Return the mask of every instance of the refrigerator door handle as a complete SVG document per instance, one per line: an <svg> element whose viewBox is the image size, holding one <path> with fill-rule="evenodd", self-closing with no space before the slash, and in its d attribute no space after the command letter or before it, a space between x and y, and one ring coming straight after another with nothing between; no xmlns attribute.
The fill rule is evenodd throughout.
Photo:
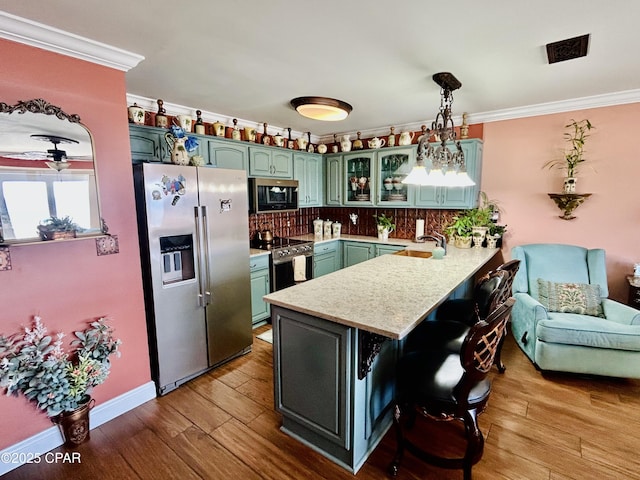
<svg viewBox="0 0 640 480"><path fill-rule="evenodd" d="M204 305L210 305L211 301L210 275L209 266L210 262L209 243L209 226L207 209L206 205L201 207L202 213L202 229L204 244L204 280L203 284L204 290Z"/></svg>
<svg viewBox="0 0 640 480"><path fill-rule="evenodd" d="M204 270L205 268L202 259L202 251L201 228L201 223L199 211L199 206L194 206L194 213L196 244L196 251L198 270L198 305L203 307L206 306L205 293L205 283Z"/></svg>

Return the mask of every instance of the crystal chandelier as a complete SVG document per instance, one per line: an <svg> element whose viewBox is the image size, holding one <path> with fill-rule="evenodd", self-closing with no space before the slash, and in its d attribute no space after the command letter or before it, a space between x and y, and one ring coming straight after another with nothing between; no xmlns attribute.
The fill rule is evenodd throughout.
<svg viewBox="0 0 640 480"><path fill-rule="evenodd" d="M411 172L402 182L406 184L437 186L460 187L476 185L474 181L467 175L464 155L460 142L455 140L456 136L451 111L451 105L453 101L452 91L461 87L461 83L450 73L442 72L433 75L433 79L441 88L441 103L439 112L432 124L432 128L419 141L417 151L417 161ZM428 141L432 135L440 144L436 146ZM447 143L450 139L453 143L454 150L449 149Z"/></svg>

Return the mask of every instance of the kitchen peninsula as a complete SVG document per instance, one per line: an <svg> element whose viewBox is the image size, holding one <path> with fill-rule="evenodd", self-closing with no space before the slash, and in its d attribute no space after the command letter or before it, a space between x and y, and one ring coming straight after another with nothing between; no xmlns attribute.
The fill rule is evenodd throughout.
<svg viewBox="0 0 640 480"><path fill-rule="evenodd" d="M282 415L282 430L318 451L351 472L356 473L391 425L391 404L395 390L395 365L405 337L459 288L464 288L478 271L500 251L484 248L458 249L450 246L443 260L396 255L384 255L292 287L266 295L264 299L272 305L272 319L274 334L274 387L275 407Z"/></svg>

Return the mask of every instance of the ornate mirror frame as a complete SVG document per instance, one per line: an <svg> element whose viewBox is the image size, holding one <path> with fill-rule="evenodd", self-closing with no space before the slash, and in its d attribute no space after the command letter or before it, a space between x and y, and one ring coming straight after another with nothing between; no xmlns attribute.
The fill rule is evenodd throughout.
<svg viewBox="0 0 640 480"><path fill-rule="evenodd" d="M108 233L101 216L95 160L95 152L91 134L88 128L80 122L80 115L67 113L43 99L39 98L10 105L0 101L0 244L11 245L39 243L46 239L98 237ZM42 234L42 223L51 223L51 217L75 219L74 211L81 219L72 235L49 237ZM33 187L35 194L25 201L25 191ZM35 218L40 220L30 230Z"/></svg>

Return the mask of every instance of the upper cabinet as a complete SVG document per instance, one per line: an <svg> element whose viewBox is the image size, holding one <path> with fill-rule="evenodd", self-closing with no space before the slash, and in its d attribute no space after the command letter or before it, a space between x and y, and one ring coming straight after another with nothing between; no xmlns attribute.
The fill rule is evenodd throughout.
<svg viewBox="0 0 640 480"><path fill-rule="evenodd" d="M415 199L415 206L419 207L436 208L457 208L462 209L473 208L476 206L480 187L483 145L482 141L478 139L460 140L461 147L464 153L467 172L471 179L475 182L475 186L465 187L440 187L424 186L416 188ZM452 144L449 148L455 148Z"/></svg>
<svg viewBox="0 0 640 480"><path fill-rule="evenodd" d="M299 206L303 207L322 206L322 189L323 181L322 156L318 154L299 152L295 151L293 157L294 174L293 178L299 182L298 197Z"/></svg>
<svg viewBox="0 0 640 480"><path fill-rule="evenodd" d="M135 162L159 162L170 163L170 152L164 135L168 130L153 127L137 126L130 125L129 129L132 160Z"/></svg>
<svg viewBox="0 0 640 480"><path fill-rule="evenodd" d="M378 180L376 183L376 203L381 206L408 206L412 202L413 186L407 185L401 183L409 173L415 164L416 152L416 148L412 147L402 147L396 148L381 149L376 154L376 177Z"/></svg>
<svg viewBox="0 0 640 480"><path fill-rule="evenodd" d="M218 140L207 140L208 163L213 166L220 168L242 170L248 170L249 147L245 144L241 144L238 142L234 142Z"/></svg>
<svg viewBox="0 0 640 480"><path fill-rule="evenodd" d="M362 206L373 205L374 203L376 188L376 180L374 163L375 155L374 151L361 151L357 153L344 154L344 170L343 183L345 191L344 199L344 204L349 205L356 204Z"/></svg>
<svg viewBox="0 0 640 480"><path fill-rule="evenodd" d="M343 199L343 171L342 173L343 158L342 154L333 154L325 156L325 183L324 187L326 205L338 206L342 205Z"/></svg>
<svg viewBox="0 0 640 480"><path fill-rule="evenodd" d="M279 148L252 146L249 147L249 171L248 175L252 177L272 177L293 179L293 151Z"/></svg>
<svg viewBox="0 0 640 480"><path fill-rule="evenodd" d="M80 121L79 116L66 113L42 99L36 99L11 105L0 102L0 243L13 244L38 242L42 239L93 236L102 235L103 226L100 211L92 139L90 132ZM71 230L65 235L43 235L45 228L38 228L43 222L49 225L49 233L56 228L60 234L66 216Z"/></svg>

